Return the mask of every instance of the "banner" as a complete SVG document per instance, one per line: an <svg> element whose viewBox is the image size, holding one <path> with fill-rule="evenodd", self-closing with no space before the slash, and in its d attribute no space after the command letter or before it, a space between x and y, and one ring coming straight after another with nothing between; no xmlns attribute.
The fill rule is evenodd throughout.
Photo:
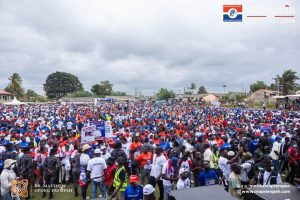
<svg viewBox="0 0 300 200"><path fill-rule="evenodd" d="M104 121L93 121L92 120L91 125L95 125L96 126L95 135L95 140L101 140L104 136L105 138L105 126Z"/></svg>
<svg viewBox="0 0 300 200"><path fill-rule="evenodd" d="M105 136L106 138L113 137L114 137L111 124L111 121L106 121L105 124Z"/></svg>
<svg viewBox="0 0 300 200"><path fill-rule="evenodd" d="M91 143L95 141L95 137L96 125L90 125L92 126L84 127L82 128L81 133L81 144L84 144Z"/></svg>

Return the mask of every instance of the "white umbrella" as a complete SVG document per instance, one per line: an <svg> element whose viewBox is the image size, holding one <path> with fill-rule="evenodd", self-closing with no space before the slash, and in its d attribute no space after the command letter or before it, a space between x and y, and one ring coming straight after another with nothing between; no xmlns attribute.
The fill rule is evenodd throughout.
<svg viewBox="0 0 300 200"><path fill-rule="evenodd" d="M15 96L14 99L10 102L2 103L5 105L22 105L26 104L26 103L18 101Z"/></svg>

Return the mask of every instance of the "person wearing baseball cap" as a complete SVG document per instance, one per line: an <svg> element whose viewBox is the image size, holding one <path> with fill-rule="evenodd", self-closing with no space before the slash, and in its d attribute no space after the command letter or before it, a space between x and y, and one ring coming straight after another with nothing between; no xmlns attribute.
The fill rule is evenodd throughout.
<svg viewBox="0 0 300 200"><path fill-rule="evenodd" d="M124 200L142 200L143 198L143 190L142 186L138 184L139 182L139 177L136 175L131 175L129 179L130 184L125 188L124 196Z"/></svg>
<svg viewBox="0 0 300 200"><path fill-rule="evenodd" d="M188 170L184 168L181 168L179 171L179 179L177 183L177 190L180 190L190 188L190 181L188 177Z"/></svg>
<svg viewBox="0 0 300 200"><path fill-rule="evenodd" d="M101 155L101 150L97 148L97 149L94 150L94 158L93 158L88 161L87 170L87 175L92 181L92 198L97 198L97 188L100 187L100 190L102 194L102 197L106 198L106 187L104 182L104 178L105 170L108 168L104 159L100 157Z"/></svg>
<svg viewBox="0 0 300 200"><path fill-rule="evenodd" d="M148 184L144 186L143 191L144 196L144 200L156 200L155 193L155 188L150 184Z"/></svg>

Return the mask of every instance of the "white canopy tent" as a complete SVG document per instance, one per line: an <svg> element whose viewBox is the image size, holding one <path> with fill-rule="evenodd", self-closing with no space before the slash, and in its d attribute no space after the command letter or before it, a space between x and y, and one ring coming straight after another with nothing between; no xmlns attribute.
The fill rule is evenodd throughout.
<svg viewBox="0 0 300 200"><path fill-rule="evenodd" d="M14 99L10 102L2 103L5 105L24 105L27 103L21 102L20 101L16 99L16 97L14 97Z"/></svg>
<svg viewBox="0 0 300 200"><path fill-rule="evenodd" d="M296 94L294 95L287 95L288 98L293 100L294 99L300 98L300 94Z"/></svg>
<svg viewBox="0 0 300 200"><path fill-rule="evenodd" d="M287 96L273 96L270 98L275 99L283 99Z"/></svg>

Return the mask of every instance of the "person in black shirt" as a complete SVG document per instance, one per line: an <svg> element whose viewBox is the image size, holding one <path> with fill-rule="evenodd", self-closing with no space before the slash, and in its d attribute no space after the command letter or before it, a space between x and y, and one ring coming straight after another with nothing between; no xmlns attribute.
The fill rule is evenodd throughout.
<svg viewBox="0 0 300 200"><path fill-rule="evenodd" d="M271 147L272 143L270 137L269 139L268 134L265 130L263 137L259 140L259 144L260 142L264 148L265 151L268 149L266 148L265 147ZM263 152L266 153L268 152Z"/></svg>

